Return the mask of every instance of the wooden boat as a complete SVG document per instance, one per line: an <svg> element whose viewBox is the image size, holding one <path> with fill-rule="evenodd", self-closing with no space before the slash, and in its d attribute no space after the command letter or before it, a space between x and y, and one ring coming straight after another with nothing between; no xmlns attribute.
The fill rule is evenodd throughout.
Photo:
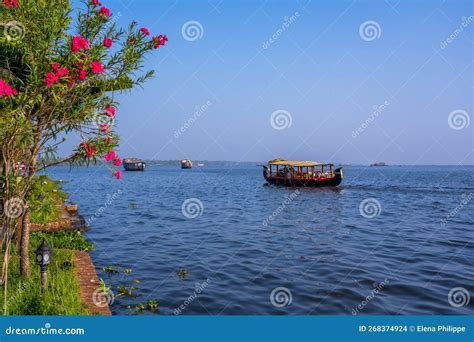
<svg viewBox="0 0 474 342"><path fill-rule="evenodd" d="M181 163L181 168L184 169L191 169L193 166L193 164L191 160L182 160Z"/></svg>
<svg viewBox="0 0 474 342"><path fill-rule="evenodd" d="M123 161L123 165L125 170L128 171L144 171L146 167L146 163L142 160L137 158L125 158Z"/></svg>
<svg viewBox="0 0 474 342"><path fill-rule="evenodd" d="M266 181L271 184L298 187L314 187L337 186L340 184L343 178L343 174L342 167L333 170L333 164L308 161L290 161L279 158L268 162L268 166L263 164L263 175Z"/></svg>

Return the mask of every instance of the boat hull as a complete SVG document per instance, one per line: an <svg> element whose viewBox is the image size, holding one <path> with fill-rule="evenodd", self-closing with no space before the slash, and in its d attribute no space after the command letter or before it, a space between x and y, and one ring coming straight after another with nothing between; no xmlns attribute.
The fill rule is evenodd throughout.
<svg viewBox="0 0 474 342"><path fill-rule="evenodd" d="M144 171L146 167L146 164L142 162L143 163L125 163L124 161L123 165L125 170L128 171Z"/></svg>
<svg viewBox="0 0 474 342"><path fill-rule="evenodd" d="M276 185L294 187L308 187L312 188L325 187L331 187L338 186L342 182L343 176L342 167L334 170L335 177L329 178L305 180L297 179L289 177L269 177L268 168L264 165L263 174L266 181L271 184Z"/></svg>

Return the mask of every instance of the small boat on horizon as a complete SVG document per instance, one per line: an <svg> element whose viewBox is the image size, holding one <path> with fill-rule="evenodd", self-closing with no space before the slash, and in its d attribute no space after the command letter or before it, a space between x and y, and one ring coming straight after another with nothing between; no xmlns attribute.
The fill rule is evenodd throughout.
<svg viewBox="0 0 474 342"><path fill-rule="evenodd" d="M146 163L142 160L137 158L125 158L123 161L123 165L125 170L128 171L144 171L146 167Z"/></svg>
<svg viewBox="0 0 474 342"><path fill-rule="evenodd" d="M342 166L333 170L333 163L325 163L309 161L289 161L281 158L277 158L268 162L268 165L263 165L263 176L268 183L278 185L302 187L315 187L338 186L341 182L343 178Z"/></svg>
<svg viewBox="0 0 474 342"><path fill-rule="evenodd" d="M184 169L192 169L193 165L192 161L190 160L182 160L181 163L181 168Z"/></svg>

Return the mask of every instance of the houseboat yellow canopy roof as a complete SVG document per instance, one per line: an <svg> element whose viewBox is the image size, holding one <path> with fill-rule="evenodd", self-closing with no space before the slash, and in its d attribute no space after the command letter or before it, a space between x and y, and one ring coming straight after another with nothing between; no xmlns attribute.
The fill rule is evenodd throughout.
<svg viewBox="0 0 474 342"><path fill-rule="evenodd" d="M279 158L273 160L269 161L270 166L271 165L285 165L295 167L309 167L327 165L334 165L330 163L315 162L311 161L291 161Z"/></svg>

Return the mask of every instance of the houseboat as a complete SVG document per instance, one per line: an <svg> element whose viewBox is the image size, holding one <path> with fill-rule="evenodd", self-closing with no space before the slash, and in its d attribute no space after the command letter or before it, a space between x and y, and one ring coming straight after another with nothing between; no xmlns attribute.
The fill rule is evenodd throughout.
<svg viewBox="0 0 474 342"><path fill-rule="evenodd" d="M290 161L279 158L268 162L268 165L263 165L263 175L266 181L271 184L298 187L315 187L338 186L341 182L343 178L343 174L342 167L334 169L332 163L326 163L307 161Z"/></svg>
<svg viewBox="0 0 474 342"><path fill-rule="evenodd" d="M123 161L123 165L125 170L128 171L144 171L146 167L146 163L142 160L137 158L125 158Z"/></svg>
<svg viewBox="0 0 474 342"><path fill-rule="evenodd" d="M184 169L191 169L193 166L193 164L191 160L182 160L181 163L181 168Z"/></svg>

